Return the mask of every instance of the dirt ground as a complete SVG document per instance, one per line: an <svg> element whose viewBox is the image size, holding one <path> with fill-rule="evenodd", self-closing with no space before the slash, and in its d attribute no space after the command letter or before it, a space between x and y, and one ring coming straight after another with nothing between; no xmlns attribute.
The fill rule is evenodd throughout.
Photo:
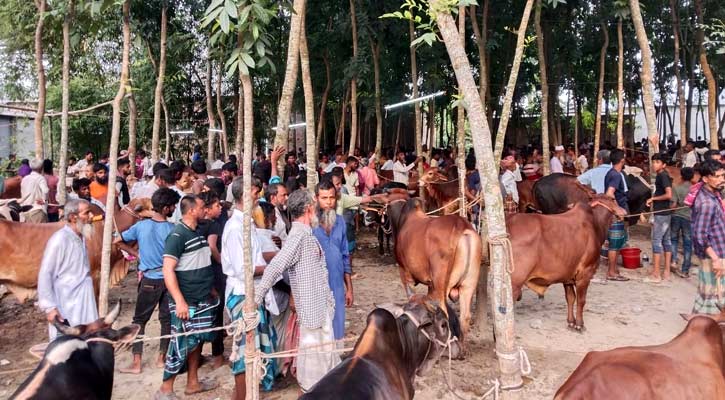
<svg viewBox="0 0 725 400"><path fill-rule="evenodd" d="M691 311L696 289L696 279L684 280L673 276L671 283L656 285L642 283L645 269L623 270L623 274L631 278L630 282L607 282L603 280L604 262L589 289L585 313L586 333L574 333L566 329L566 305L562 284L551 287L542 300L532 292L525 290L522 301L516 304L516 342L526 350L531 361L532 373L526 378L522 397L529 399L550 399L588 351L632 345L648 345L666 342L680 332L685 325L678 313ZM31 302L20 306L11 296L5 296L0 303L0 399L8 398L38 362L27 351L32 345L43 342L48 335L43 316ZM401 302L405 300L396 265L392 256L378 256L376 235L365 229L359 237L360 249L353 258L355 303L347 312L349 337L357 337L364 327L367 314L374 308L373 303ZM479 397L485 393L497 372L497 362L494 355L489 323L482 337L472 337L467 359L453 362L451 381L458 394L465 399ZM116 372L113 399L151 399L161 381L162 370L151 366L158 348L157 342L146 346L144 356L144 371L142 375L126 375ZM195 396L183 396L185 377L178 379L176 389L180 397L195 400L226 399L231 395L233 381L227 366L212 371L209 366L203 366L200 375L214 377L220 385L215 391ZM416 399L455 399L447 388L442 373L449 366L446 360L428 376L416 379ZM129 274L122 284L111 291L111 301L122 300L124 305L116 327L130 323L135 301L135 274ZM280 383L272 392L261 394L264 399L294 399L297 393L297 384L288 380ZM651 256L648 227L636 226L630 232L630 245L638 247ZM117 356L116 369L128 363L131 357L130 351ZM147 329L147 335L158 335L159 325L154 316ZM211 353L208 344L203 352ZM227 355L231 349L227 338Z"/></svg>

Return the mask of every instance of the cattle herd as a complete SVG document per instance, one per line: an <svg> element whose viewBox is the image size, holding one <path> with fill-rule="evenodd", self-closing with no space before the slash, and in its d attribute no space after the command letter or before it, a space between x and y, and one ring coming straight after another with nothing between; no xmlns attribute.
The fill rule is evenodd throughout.
<svg viewBox="0 0 725 400"><path fill-rule="evenodd" d="M414 190L389 182L379 190L388 194L383 208L369 215L379 223L379 252L384 253L384 239L394 238L394 254L408 303L378 305L367 317L366 325L350 354L303 397L305 399L413 399L415 376L429 372L442 356L465 358L467 336L475 321L479 328L485 326L487 268L482 263L483 243L470 221L457 215L428 216L420 199L409 196L417 191L417 181ZM589 284L599 265L599 255L611 222L626 215L612 198L595 194L567 174L553 174L534 183L526 181L519 184L521 211L538 211L510 215L506 222L513 249L514 270L511 276L514 300L520 300L524 285L542 297L549 286L559 283L564 285L568 328L578 332L584 332L584 310ZM589 353L556 393L555 399L725 399L725 314L713 317L682 315L688 322L682 333L666 344L641 347L628 347ZM69 327L56 320L55 325L64 335L49 345L41 362L13 394L16 399L110 399L113 385L114 352L135 338L140 327L133 325L116 330L111 327L119 312L120 304L105 317L89 325ZM12 221L18 204L3 204L7 221L0 221L0 244L3 256L0 280L21 302L33 295L44 242L61 224L22 224ZM422 176L420 180L436 204L448 204L454 178L437 173ZM115 230L124 231L151 208L147 201L135 201L116 213ZM641 180L628 176L630 213L642 212L649 190ZM92 273L96 280L100 265L101 223L94 223L95 233L87 243ZM114 249L112 284L126 275L125 260ZM421 283L429 288L427 295L415 295L410 287ZM457 302L460 317L450 302Z"/></svg>

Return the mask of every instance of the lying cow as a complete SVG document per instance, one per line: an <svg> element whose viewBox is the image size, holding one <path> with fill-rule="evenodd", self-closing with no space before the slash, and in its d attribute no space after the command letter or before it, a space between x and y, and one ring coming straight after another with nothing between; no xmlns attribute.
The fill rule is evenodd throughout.
<svg viewBox="0 0 725 400"><path fill-rule="evenodd" d="M387 211L392 223L395 236L395 255L399 268L402 283L408 298L414 293L409 285L425 284L428 288L428 295L439 302L448 315L449 311L445 305L448 298L455 301L460 298L460 308L462 324L462 343L473 322L471 316L473 297L476 292L479 299L485 299L485 278L479 286L479 277L481 270L482 245L480 237L467 220L457 215L434 217L426 215L420 199L408 199L398 194L390 194ZM479 306L479 315L485 316L484 308Z"/></svg>
<svg viewBox="0 0 725 400"><path fill-rule="evenodd" d="M596 271L599 261L601 247L607 237L608 228L615 217L625 216L625 211L616 205L615 200L603 195L595 196L589 203L578 203L565 213L552 215L536 214L512 214L506 221L507 229L510 235L513 253L514 269L511 275L513 298L517 300L521 298L523 285L542 296L549 286L556 283L562 283L565 289L568 313L567 318L569 327L581 332L584 328L583 313L589 281ZM573 310L575 300L577 304L576 319Z"/></svg>
<svg viewBox="0 0 725 400"><path fill-rule="evenodd" d="M440 307L420 295L411 298L409 302L403 306L393 305L380 306L368 315L366 327L357 341L351 355L327 374L306 394L300 399L340 399L355 400L412 399L415 393L414 385L415 375L422 376L428 373L450 344L456 345L451 339L453 327Z"/></svg>
<svg viewBox="0 0 725 400"><path fill-rule="evenodd" d="M682 332L666 344L651 346L625 347L601 352L589 352L581 363L556 393L555 400L600 399L636 399L640 400L673 399L725 399L725 315L721 314L716 316L682 316L690 321Z"/></svg>
<svg viewBox="0 0 725 400"><path fill-rule="evenodd" d="M58 321L53 324L63 334L51 343L46 350L43 358L37 367L16 390L10 399L52 399L56 400L71 399L111 399L114 375L114 352L117 346L126 346L135 339L140 329L139 325L130 325L114 331L111 326L120 313L120 301L114 309L102 318L90 324L70 327Z"/></svg>
<svg viewBox="0 0 725 400"><path fill-rule="evenodd" d="M21 223L0 220L0 284L5 284L10 292L14 294L20 303L34 296L36 292L38 275L46 243L52 234L63 227L66 222L36 224L32 223ZM102 250L104 223L102 219L93 222L91 235L85 238L92 278L97 293L99 289L100 269ZM115 227L118 231L123 232L140 219L151 215L151 205L149 199L134 199L123 209L115 210ZM127 264L122 253L116 246L112 246L110 284L114 285L126 276L127 270ZM102 216L102 211L97 206L91 205L91 212L96 216Z"/></svg>

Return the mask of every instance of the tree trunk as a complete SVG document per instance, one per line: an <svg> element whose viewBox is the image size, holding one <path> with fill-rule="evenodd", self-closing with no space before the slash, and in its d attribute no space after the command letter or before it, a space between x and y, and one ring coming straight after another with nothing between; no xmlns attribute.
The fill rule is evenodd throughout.
<svg viewBox="0 0 725 400"><path fill-rule="evenodd" d="M222 81L224 73L224 63L222 59L219 64L219 68L218 75L216 85L216 103L217 113L220 120L221 132L220 132L223 155L226 161L228 156L228 151L226 119L224 113L223 105L222 100Z"/></svg>
<svg viewBox="0 0 725 400"><path fill-rule="evenodd" d="M617 148L621 149L624 148L623 126L624 122L624 79L623 75L624 55L624 49L622 29L622 18L619 18L617 25L618 47L618 58L617 93L617 129L616 133L617 137Z"/></svg>
<svg viewBox="0 0 725 400"><path fill-rule="evenodd" d="M324 135L325 119L328 98L331 88L332 83L331 76L331 68L329 58L329 53L326 48L323 54L323 62L325 66L326 85L321 99L319 117L317 121L316 142L316 148L319 150L322 146L322 140Z"/></svg>
<svg viewBox="0 0 725 400"><path fill-rule="evenodd" d="M541 0L537 0L535 15L535 23L539 65L540 78L541 84L541 133L542 153L544 161L543 170L544 175L548 175L551 173L550 160L548 115L549 89L547 78L546 57L544 46L544 34L541 28Z"/></svg>
<svg viewBox="0 0 725 400"><path fill-rule="evenodd" d="M479 94L485 109L487 108L488 88L489 81L488 66L488 53L486 48L487 44L487 30L489 11L489 0L483 0L481 25L479 29L476 13L476 4L469 7L470 15L474 36L477 46L479 57Z"/></svg>
<svg viewBox="0 0 725 400"><path fill-rule="evenodd" d="M380 80L380 42L376 40L371 39L370 42L374 68L375 101L376 126L375 155L378 160L380 159L382 145L383 127L383 121Z"/></svg>
<svg viewBox="0 0 725 400"><path fill-rule="evenodd" d="M416 102L414 105L415 125L415 144L416 156L422 156L422 119L420 102ZM411 74L413 98L415 99L419 98L417 63L415 46L411 46L410 49ZM414 24L412 20L409 23L409 34L411 43L415 40L416 36ZM423 163L418 163L418 170L419 176L423 176ZM420 187L420 195L422 196L424 188L421 184Z"/></svg>
<svg viewBox="0 0 725 400"><path fill-rule="evenodd" d="M459 194L460 198L459 211L459 215L465 218L467 214L466 210L465 181L465 176L466 172L465 165L465 110L463 104L459 102L457 109L457 161ZM465 39L466 35L465 26L465 6L459 6L458 21L459 44L465 52ZM485 89L482 91L479 90L479 94L482 104L484 104L485 94ZM475 12L471 14L472 25L476 26ZM484 11L484 19L487 12L488 0L485 0ZM460 87L457 95L461 100L464 94ZM479 85L486 79L482 77L479 80ZM484 60L481 65L485 64Z"/></svg>
<svg viewBox="0 0 725 400"><path fill-rule="evenodd" d="M401 131L402 123L402 113L400 113L398 117L398 120L396 130L396 137L394 147L394 151L396 155L399 149L399 144Z"/></svg>
<svg viewBox="0 0 725 400"><path fill-rule="evenodd" d="M170 159L170 148L171 142L170 127L169 116L167 108L165 102L165 100L162 95L161 101L161 105L163 110L165 125L165 136L166 140L165 147L165 161L168 163Z"/></svg>
<svg viewBox="0 0 725 400"><path fill-rule="evenodd" d="M74 0L69 0L68 5L68 9L64 17L62 29L63 39L63 54L62 77L62 101L61 130L59 164L59 179L57 195L57 202L61 205L65 204L67 196L66 184L68 152L69 108L70 98L69 91L70 69L70 27L74 14L74 10L75 4Z"/></svg>
<svg viewBox="0 0 725 400"><path fill-rule="evenodd" d="M44 158L43 137L43 126L46 103L46 78L43 63L43 44L42 39L45 14L47 5L45 0L35 0L36 7L38 12L38 19L35 32L35 57L38 86L38 103L37 110L34 122L35 157L42 160Z"/></svg>
<svg viewBox="0 0 725 400"><path fill-rule="evenodd" d="M161 107L163 96L166 62L167 26L167 14L168 2L164 1L161 12L160 41L159 66L158 64L157 79L154 94L154 110L152 134L151 159L153 163L157 162L159 158L159 154ZM168 163L168 154L166 157Z"/></svg>
<svg viewBox="0 0 725 400"><path fill-rule="evenodd" d="M601 125L602 121L601 116L603 95L604 89L605 65L607 50L609 43L609 36L608 27L605 23L601 23L602 31L604 35L604 41L600 51L600 64L598 88L597 93L595 117L594 136L594 143L593 164L596 165L596 155L599 151L601 138Z"/></svg>
<svg viewBox="0 0 725 400"><path fill-rule="evenodd" d="M652 62L652 55L650 50L649 43L644 26L640 9L639 0L629 0L631 11L631 15L641 53L642 65L641 77L646 114L645 114L649 139L650 143L648 147L649 151L649 159L653 155L658 152L658 136L656 126L653 92L653 80L652 75L653 71ZM657 174L650 174L652 186L654 187L654 181Z"/></svg>
<svg viewBox="0 0 725 400"><path fill-rule="evenodd" d="M353 76L351 80L351 129L350 140L348 152L349 156L354 154L354 150L357 144L358 120L357 97L357 81L356 77L357 73L353 71ZM353 56L353 65L356 65L358 54L358 43L357 22L355 4L355 0L349 0L352 32Z"/></svg>
<svg viewBox="0 0 725 400"><path fill-rule="evenodd" d="M129 114L128 119L128 132L129 136L128 157L132 164L132 166L136 166L134 162L135 158L137 142L137 128L138 110L137 106L133 92L130 89L127 98L128 96L128 110ZM130 70L126 73L130 78Z"/></svg>
<svg viewBox="0 0 725 400"><path fill-rule="evenodd" d="M351 87L350 85L346 85L346 91L343 97L341 111L341 117L340 121L338 134L336 140L336 145L343 145L344 141L346 121L346 111L348 99L350 95L350 91Z"/></svg>
<svg viewBox="0 0 725 400"><path fill-rule="evenodd" d="M306 14L303 12L300 23L300 44L299 46L301 71L304 95L306 126L306 141L307 187L309 191L314 192L318 182L317 165L317 154L318 154L315 137L315 107L313 86L310 71L309 53L306 32Z"/></svg>
<svg viewBox="0 0 725 400"><path fill-rule="evenodd" d="M305 10L305 0L294 0L293 5L293 11L291 15L290 30L288 42L285 76L280 97L279 107L277 113L277 126L274 143L274 147L282 146L288 147L290 116L294 93L297 81L299 68L299 54L300 20L301 10ZM284 176L285 160L284 156L279 158L277 167L279 176Z"/></svg>
<svg viewBox="0 0 725 400"><path fill-rule="evenodd" d="M238 158L238 161L243 156L242 151L244 140L244 113L245 105L243 88L239 95L237 101L238 101L237 112L237 122L235 142L235 146L234 151ZM243 46L243 32L240 30L237 37L237 45L240 50ZM242 76L240 71L239 78L240 82L237 86L241 85Z"/></svg>
<svg viewBox="0 0 725 400"><path fill-rule="evenodd" d="M109 187L114 189L117 172L118 149L121 126L121 103L124 97L128 81L130 43L130 0L125 0L123 4L123 44L121 73L119 87L113 102L111 139L109 153L109 164L113 167L109 171ZM110 189L106 201L106 214L104 219L103 242L101 264L99 305L99 315L106 315L108 308L108 295L113 227L114 229L114 212L117 198Z"/></svg>
<svg viewBox="0 0 725 400"><path fill-rule="evenodd" d="M511 108L519 71L525 48L524 44L529 20L534 0L527 0L519 27L517 33L517 37L515 53L508 81L506 88L506 92L495 140L495 163L497 166L500 161L505 139L507 128L511 113Z"/></svg>
<svg viewBox="0 0 725 400"><path fill-rule="evenodd" d="M215 136L216 124L213 105L213 100L211 87L212 75L211 59L207 59L206 66L206 76L204 81L206 98L206 108L209 128L208 129L207 154L207 163L209 167L215 161Z"/></svg>
<svg viewBox="0 0 725 400"><path fill-rule="evenodd" d="M503 201L498 180L498 168L493 162L493 151L491 143L491 135L480 98L465 51L460 45L460 38L453 19L449 12L438 12L436 21L446 46L458 83L464 94L463 104L466 106L477 163L482 182L489 241L498 242L507 236L504 219ZM506 246L496 245L491 255L491 272L489 285L492 289L491 294L491 306L494 323L496 342L496 352L500 355L499 362L501 376L500 380L503 387L518 387L523 384L521 377L515 337L514 306L512 297L510 276L506 267ZM481 328L487 311L481 306L486 295L480 291L476 293L478 306L476 316ZM440 7L439 0L429 0L432 8Z"/></svg>
<svg viewBox="0 0 725 400"><path fill-rule="evenodd" d="M697 18L697 42L700 64L707 83L707 88L708 128L710 135L710 149L719 149L718 126L718 120L716 104L718 91L714 75L708 61L706 51L704 45L704 32L703 28L704 21L703 17L702 0L695 0L695 10Z"/></svg>

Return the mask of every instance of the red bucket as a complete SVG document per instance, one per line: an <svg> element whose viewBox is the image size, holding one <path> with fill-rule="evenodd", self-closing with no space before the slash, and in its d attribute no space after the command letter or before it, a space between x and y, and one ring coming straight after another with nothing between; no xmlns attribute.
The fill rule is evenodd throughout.
<svg viewBox="0 0 725 400"><path fill-rule="evenodd" d="M632 248L624 248L620 250L622 258L622 263L625 268L630 269L638 269L641 265L640 256L641 252L639 248L630 247Z"/></svg>

